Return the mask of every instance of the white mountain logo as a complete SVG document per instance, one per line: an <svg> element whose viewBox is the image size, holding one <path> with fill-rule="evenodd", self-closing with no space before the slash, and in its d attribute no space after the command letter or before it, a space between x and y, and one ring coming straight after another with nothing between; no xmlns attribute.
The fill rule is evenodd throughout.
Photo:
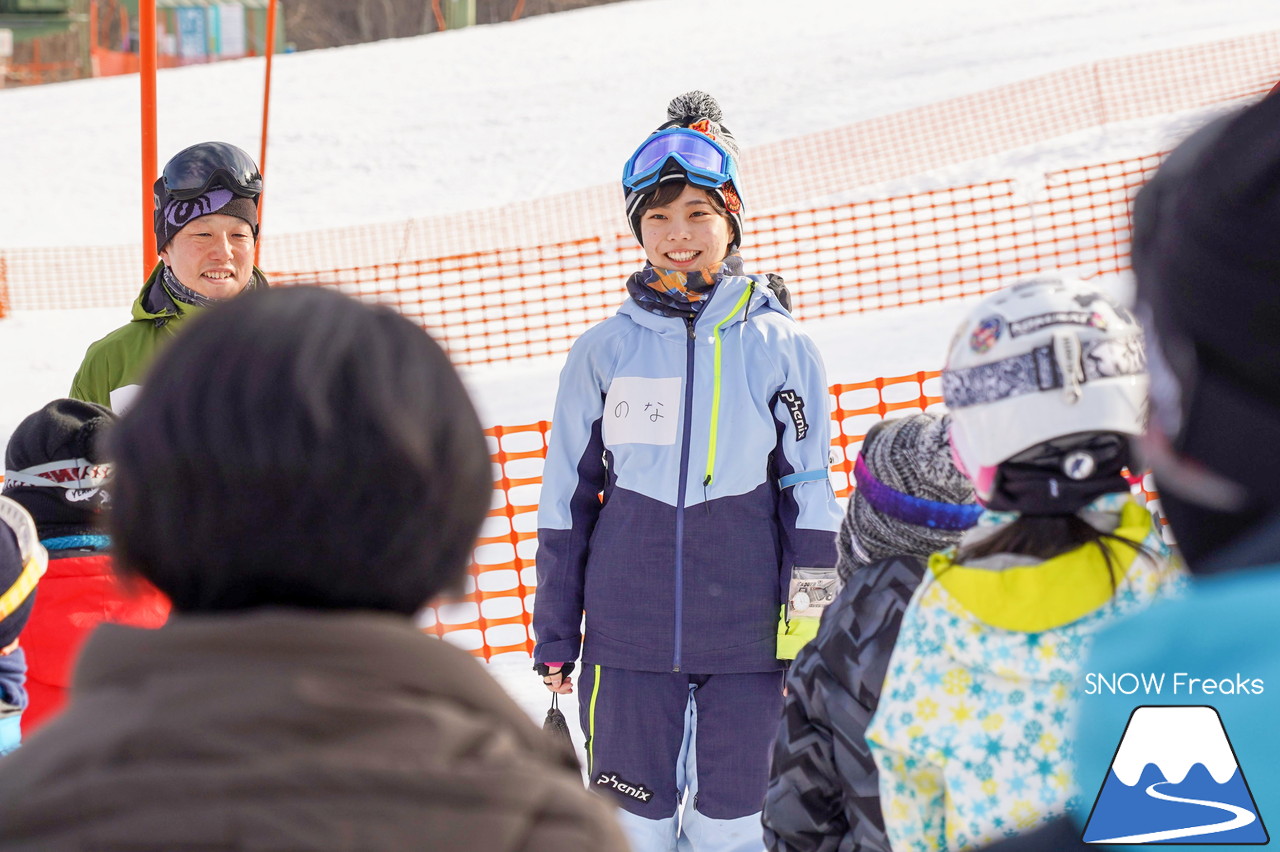
<svg viewBox="0 0 1280 852"><path fill-rule="evenodd" d="M1262 845L1270 840L1219 715L1212 706L1143 706L1133 710L1083 833L1083 842L1101 844L1168 844Z"/></svg>

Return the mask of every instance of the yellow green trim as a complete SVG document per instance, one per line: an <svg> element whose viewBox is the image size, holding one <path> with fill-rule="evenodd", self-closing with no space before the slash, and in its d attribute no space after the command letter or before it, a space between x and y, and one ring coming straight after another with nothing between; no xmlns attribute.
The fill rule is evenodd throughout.
<svg viewBox="0 0 1280 852"><path fill-rule="evenodd" d="M777 639L777 658L784 660L794 660L802 648L816 637L820 623L820 618L798 616L790 620L786 619L786 603L781 608Z"/></svg>
<svg viewBox="0 0 1280 852"><path fill-rule="evenodd" d="M743 291L744 292L735 306L713 329L714 343L714 377L711 419L707 463L703 485L710 485L713 479L718 433L718 418L721 395L721 379L722 345L721 331L724 325L742 309L752 295L754 288L754 283Z"/></svg>
<svg viewBox="0 0 1280 852"><path fill-rule="evenodd" d="M947 552L930 556L929 567L934 578L964 607L985 623L1004 629L1026 632L1040 632L1072 622L1103 606L1113 595L1111 573L1101 550L1091 544L1034 565L1000 570L988 570L954 563ZM1147 509L1130 500L1122 506L1119 526L1112 532L1116 537L1140 544L1152 531L1152 519ZM1136 560L1137 550L1125 544L1104 540L1101 546L1106 548L1116 573L1115 583L1120 584Z"/></svg>
<svg viewBox="0 0 1280 852"><path fill-rule="evenodd" d="M45 573L47 562L34 554L27 559L18 578L0 597L0 619L6 618L19 608L36 588L39 580Z"/></svg>
<svg viewBox="0 0 1280 852"><path fill-rule="evenodd" d="M594 774L594 759L593 748L595 737L595 715L600 681L601 665L593 665L593 683L588 715L588 734L586 746L588 769L588 775Z"/></svg>

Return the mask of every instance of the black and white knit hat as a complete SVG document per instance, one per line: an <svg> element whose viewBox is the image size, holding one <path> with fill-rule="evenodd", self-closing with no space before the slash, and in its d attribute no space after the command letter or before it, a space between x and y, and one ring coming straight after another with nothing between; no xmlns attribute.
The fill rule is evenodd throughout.
<svg viewBox="0 0 1280 852"><path fill-rule="evenodd" d="M34 518L41 539L95 533L95 521L109 500L106 483L111 471L103 454L103 435L117 417L111 410L98 404L72 399L57 399L22 420L13 433L6 448L4 494L22 505Z"/></svg>
<svg viewBox="0 0 1280 852"><path fill-rule="evenodd" d="M733 134L723 123L723 112L715 98L705 92L694 90L677 96L670 101L667 108L668 120L656 128L655 132L677 127L695 129L709 136L722 146L737 165L741 163L739 148ZM742 204L739 188L728 182L722 187L707 190L716 194L728 213L734 232L730 242L731 249L741 245L743 233ZM641 210L645 196L653 192L654 186L638 192L627 192L625 201L629 224L637 240L643 242L640 227ZM669 180L683 179L679 173L663 176L658 185Z"/></svg>
<svg viewBox="0 0 1280 852"><path fill-rule="evenodd" d="M851 499L838 539L838 571L845 581L856 568L895 555L925 556L957 544L963 530L974 524L981 509L975 504L972 483L955 468L948 438L949 419L946 415L924 412L875 424L864 440L855 469L858 486Z"/></svg>

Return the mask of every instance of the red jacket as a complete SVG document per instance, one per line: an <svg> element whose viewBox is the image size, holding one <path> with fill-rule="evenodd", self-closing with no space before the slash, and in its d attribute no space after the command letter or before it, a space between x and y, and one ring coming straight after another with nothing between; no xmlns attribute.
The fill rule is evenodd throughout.
<svg viewBox="0 0 1280 852"><path fill-rule="evenodd" d="M168 618L169 602L161 593L148 586L133 592L127 591L113 573L110 555L102 553L84 553L50 560L47 572L39 582L31 616L21 635L28 665L27 686L30 702L23 714L21 722L24 739L60 711L67 698L73 668L81 646L92 629L104 621L142 627L160 627Z"/></svg>

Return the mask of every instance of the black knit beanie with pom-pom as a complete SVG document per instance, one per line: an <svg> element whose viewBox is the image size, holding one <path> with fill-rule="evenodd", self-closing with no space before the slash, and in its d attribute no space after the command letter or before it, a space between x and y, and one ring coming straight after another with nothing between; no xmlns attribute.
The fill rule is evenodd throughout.
<svg viewBox="0 0 1280 852"><path fill-rule="evenodd" d="M718 102L710 94L695 90L679 95L671 100L667 108L667 120L657 128L654 133L677 127L688 128L704 133L722 146L736 164L740 165L739 149L734 134L723 124L723 112ZM716 194L727 211L734 231L730 246L735 248L741 245L743 232L742 207L740 188L730 182L718 188L707 190ZM658 184L637 192L626 192L626 210L633 234L641 241L640 218L645 196L651 194L657 186L669 180L683 180L683 173L677 170L663 175Z"/></svg>

